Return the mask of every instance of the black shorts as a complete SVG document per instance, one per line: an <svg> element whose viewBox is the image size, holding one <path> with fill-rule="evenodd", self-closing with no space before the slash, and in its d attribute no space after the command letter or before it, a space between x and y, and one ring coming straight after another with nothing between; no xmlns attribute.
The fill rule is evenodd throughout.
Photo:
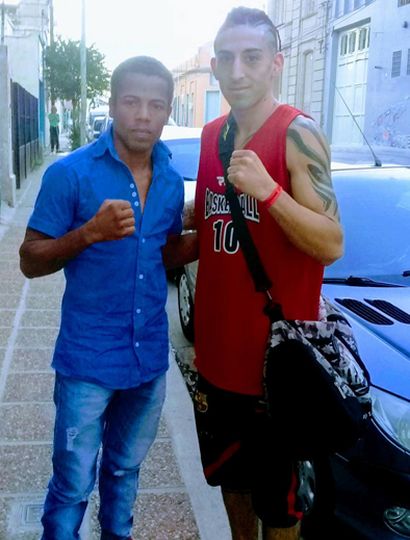
<svg viewBox="0 0 410 540"><path fill-rule="evenodd" d="M213 486L219 485L226 491L245 493L251 493L254 510L265 526L276 528L292 527L303 517L297 495L299 485L298 464L292 461L280 452L272 434L272 430L268 428L264 404L258 397L228 392L215 387L199 375L194 401L195 416L203 468L207 482Z"/></svg>

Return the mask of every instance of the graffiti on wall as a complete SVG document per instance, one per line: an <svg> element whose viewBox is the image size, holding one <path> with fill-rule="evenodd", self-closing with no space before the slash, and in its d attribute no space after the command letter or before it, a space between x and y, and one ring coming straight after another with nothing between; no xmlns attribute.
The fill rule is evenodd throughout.
<svg viewBox="0 0 410 540"><path fill-rule="evenodd" d="M410 97L393 105L381 113L372 124L373 140L376 144L393 147L400 148L410 149Z"/></svg>

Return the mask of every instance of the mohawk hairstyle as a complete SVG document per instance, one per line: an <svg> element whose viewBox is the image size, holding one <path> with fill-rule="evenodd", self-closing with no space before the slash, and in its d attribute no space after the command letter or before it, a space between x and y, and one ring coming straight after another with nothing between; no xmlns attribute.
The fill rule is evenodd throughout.
<svg viewBox="0 0 410 540"><path fill-rule="evenodd" d="M217 33L214 44L216 42L221 32L229 28L241 25L246 25L254 27L264 26L268 35L270 35L275 53L281 51L281 43L279 33L276 27L266 13L262 10L254 8L242 7L234 8L229 12L224 22Z"/></svg>

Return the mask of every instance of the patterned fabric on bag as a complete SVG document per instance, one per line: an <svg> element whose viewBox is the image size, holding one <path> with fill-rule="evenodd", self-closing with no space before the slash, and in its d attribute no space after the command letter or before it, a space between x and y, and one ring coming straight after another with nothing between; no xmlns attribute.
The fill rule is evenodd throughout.
<svg viewBox="0 0 410 540"><path fill-rule="evenodd" d="M347 419L351 414L359 433L361 427L365 428L371 416L371 405L369 376L360 358L356 342L350 325L346 318L325 299L321 298L320 321L293 321L281 320L272 322L266 353L264 368L265 394L269 412L279 433L287 433L284 438L292 438L296 447L301 447L301 455L315 448L315 441L309 441L310 436L321 440L325 449L327 442L326 431L329 435L329 451L338 450L336 442L338 435L333 439L329 432L337 433L330 411L328 417L318 404L318 388L330 389L340 397L326 398L331 400L323 403L323 410L332 403L342 411L346 405L348 411L338 418ZM300 380L300 367L313 366L305 380ZM302 391L305 399L298 409L290 412ZM286 429L286 423L294 427L295 432L301 431L300 439L292 434L292 427ZM281 401L277 398L278 394L283 396L283 409L278 412ZM298 419L303 416L303 422L298 427ZM323 380L317 388L316 383L319 379ZM298 365L296 360L300 361L302 357L302 363ZM306 448L303 441L308 440ZM312 426L309 433L309 422ZM299 342L299 348L294 346ZM311 384L312 390L308 391Z"/></svg>

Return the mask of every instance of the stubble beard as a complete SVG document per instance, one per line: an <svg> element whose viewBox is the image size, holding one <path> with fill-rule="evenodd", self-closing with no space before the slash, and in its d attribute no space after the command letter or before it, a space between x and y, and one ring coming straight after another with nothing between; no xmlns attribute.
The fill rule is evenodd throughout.
<svg viewBox="0 0 410 540"><path fill-rule="evenodd" d="M126 132L125 134L116 132L118 139L126 151L132 153L143 153L151 151L156 141L152 141L152 139L142 140L136 140L134 136L130 133Z"/></svg>

